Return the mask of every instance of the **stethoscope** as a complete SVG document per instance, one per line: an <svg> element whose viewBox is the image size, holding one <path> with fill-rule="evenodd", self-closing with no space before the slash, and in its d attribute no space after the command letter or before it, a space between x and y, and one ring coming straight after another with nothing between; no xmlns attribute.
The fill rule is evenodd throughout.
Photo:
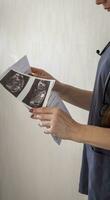
<svg viewBox="0 0 110 200"><path fill-rule="evenodd" d="M99 51L101 50L96 50L96 53L101 56L106 50L110 45L110 40L101 52Z"/></svg>
<svg viewBox="0 0 110 200"><path fill-rule="evenodd" d="M106 92L108 88L110 77L110 71L108 75L109 76L107 76L104 88L103 96L103 100L102 107L100 113L101 117L105 111L109 106L110 108L110 106L106 101ZM97 50L96 53L101 56L102 56L102 55L110 45L110 42L107 43L107 44L101 52L99 51L101 50Z"/></svg>

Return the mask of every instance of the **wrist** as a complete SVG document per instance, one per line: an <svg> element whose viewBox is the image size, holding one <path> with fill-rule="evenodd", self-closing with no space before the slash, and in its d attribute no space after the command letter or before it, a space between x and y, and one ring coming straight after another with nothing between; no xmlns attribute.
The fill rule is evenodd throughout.
<svg viewBox="0 0 110 200"><path fill-rule="evenodd" d="M84 143L84 136L86 129L85 131L86 127L85 128L86 125L81 124L77 122L76 123L75 127L74 124L71 132L71 140L72 140L79 143Z"/></svg>

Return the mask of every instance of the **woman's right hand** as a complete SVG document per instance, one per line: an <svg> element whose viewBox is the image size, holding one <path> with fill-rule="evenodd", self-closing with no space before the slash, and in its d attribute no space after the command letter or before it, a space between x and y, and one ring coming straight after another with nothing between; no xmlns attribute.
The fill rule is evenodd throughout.
<svg viewBox="0 0 110 200"><path fill-rule="evenodd" d="M34 75L40 78L51 79L56 80L53 76L44 70L43 69L31 67L32 75Z"/></svg>
<svg viewBox="0 0 110 200"><path fill-rule="evenodd" d="M31 72L30 76L31 75L41 78L47 79L51 79L56 81L55 84L54 88L53 89L57 91L60 84L61 83L57 80L50 74L44 70L43 69L31 67L32 74Z"/></svg>

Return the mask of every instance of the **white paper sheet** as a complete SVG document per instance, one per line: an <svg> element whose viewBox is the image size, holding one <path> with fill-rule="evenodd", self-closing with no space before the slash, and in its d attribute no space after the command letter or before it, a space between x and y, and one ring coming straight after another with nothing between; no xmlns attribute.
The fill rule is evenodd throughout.
<svg viewBox="0 0 110 200"><path fill-rule="evenodd" d="M20 101L24 103L28 108L35 107L46 107L44 106L53 107L57 107L64 111L65 112L69 113L65 105L59 96L57 92L52 91L53 85L54 87L55 81L53 80L43 79L36 77L28 75L30 72L31 74L31 70L27 56L25 56L22 58L17 62L9 68L1 75L0 76L0 84L13 95ZM61 143L61 139L57 137L52 135L53 138L57 144L60 144Z"/></svg>

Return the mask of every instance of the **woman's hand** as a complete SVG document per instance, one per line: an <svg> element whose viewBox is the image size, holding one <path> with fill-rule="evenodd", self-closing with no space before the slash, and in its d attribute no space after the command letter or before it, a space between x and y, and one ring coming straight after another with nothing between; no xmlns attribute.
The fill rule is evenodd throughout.
<svg viewBox="0 0 110 200"><path fill-rule="evenodd" d="M31 67L32 74L41 78L51 79L56 80L53 76L44 70L43 69Z"/></svg>
<svg viewBox="0 0 110 200"><path fill-rule="evenodd" d="M55 83L54 90L56 90L57 91L59 87L60 83L57 79L56 79L50 74L44 70L43 69L31 67L31 71L32 71L31 75L36 76L40 78L49 79L55 80L56 82Z"/></svg>
<svg viewBox="0 0 110 200"><path fill-rule="evenodd" d="M79 142L79 136L81 125L79 124L71 118L68 114L57 108L50 108L44 107L46 108L34 108L29 111L33 113L32 114L31 118L39 120L41 120L41 122L40 126L42 127L46 127L46 129L45 133L49 134L49 133L60 138L65 139L77 141Z"/></svg>

